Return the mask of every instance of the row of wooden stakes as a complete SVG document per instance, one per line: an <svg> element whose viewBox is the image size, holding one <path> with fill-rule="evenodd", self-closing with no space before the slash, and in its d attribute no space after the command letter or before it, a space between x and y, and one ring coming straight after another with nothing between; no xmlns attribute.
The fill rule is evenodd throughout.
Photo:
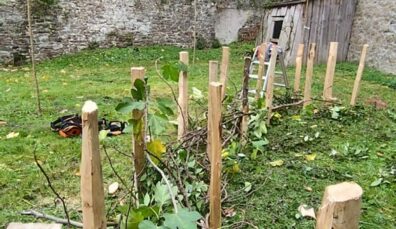
<svg viewBox="0 0 396 229"><path fill-rule="evenodd" d="M87 100L82 109L82 123L83 127L82 144L82 159L80 172L81 176L81 191L83 211L83 226L88 229L106 228L104 196L99 146L97 119L98 119L98 109L96 103ZM221 109L224 96L228 73L229 47L223 47L223 55L219 80L217 76L218 63L214 61L209 61L209 84L208 107L208 151L211 167L209 196L210 200L210 210L209 223L211 229L221 228L221 169L222 165L221 154L222 149L221 136ZM327 187L319 213L316 227L320 229L329 228L358 228L362 190L359 185L352 183L343 183ZM178 121L179 125L177 138L182 139L188 128L186 122L188 115L187 109L188 99L187 87L188 89L187 72L181 71L179 79L179 96L178 100L179 112ZM141 175L146 163L144 148L145 135L143 131L142 136L133 138L135 176ZM144 79L145 71L144 67L133 67L131 71L132 86L136 79ZM308 59L307 76L312 75L313 62L315 45L311 43L310 54ZM188 65L188 52L180 52L180 61ZM334 69L336 56L332 51L328 61L334 61ZM332 87L332 78L327 81L328 89ZM326 90L326 98L331 99L331 92ZM330 68L326 78L334 76ZM247 100L243 104L244 112L247 107ZM142 115L137 115L135 111L133 115L145 119ZM266 98L267 103L271 103L271 98ZM294 87L298 90L297 79ZM245 65L245 75L248 70ZM243 122L248 122L244 117ZM298 55L297 59L302 58Z"/></svg>

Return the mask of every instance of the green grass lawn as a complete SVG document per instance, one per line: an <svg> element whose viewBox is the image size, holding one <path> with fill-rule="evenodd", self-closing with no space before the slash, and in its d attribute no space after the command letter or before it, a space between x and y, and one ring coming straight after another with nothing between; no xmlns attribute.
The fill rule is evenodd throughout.
<svg viewBox="0 0 396 229"><path fill-rule="evenodd" d="M357 67L354 63L341 63L337 65L333 95L339 99L341 109L338 119L334 119L320 101L315 102L313 106L322 111L317 115L309 115L293 109L280 113L269 128L267 136L270 142L265 151L254 160L247 159L241 162L241 173L229 176L228 193L232 201L224 203L224 207L236 211L236 216L223 219L224 225L238 225L233 223L246 221L262 228L313 228L314 220L298 217L297 207L302 203L318 209L325 186L344 181L355 181L364 189L361 228L396 228L396 76L385 74L370 68L365 70L357 108L352 109L348 106ZM74 55L69 55L42 62L36 67L40 83L43 115L37 116L33 83L28 66L17 68L3 68L0 72L0 120L6 121L7 125L0 125L0 228L13 221L31 222L35 219L19 215L22 210L34 209L63 217L63 208L51 192L33 160L34 149L56 188L66 200L70 213L74 220L80 221L79 167L81 147L81 138L65 139L50 131L49 123L60 116L80 112L84 101L93 100L99 105L99 116L112 120L128 120L128 115L117 113L114 108L125 96L129 96L130 84L130 66L145 66L151 87L152 97L171 97L171 93L156 75L155 60L162 57L160 63L178 60L179 47L157 47L132 48L85 51ZM195 65L189 69L189 88L195 87L206 93L208 82L208 61L221 59L221 49L197 50ZM244 53L254 47L249 44L233 44L231 49L229 93L234 93L236 88L240 88L243 71ZM130 174L131 162L114 151L109 151L115 166L123 177ZM325 71L325 65L317 65L314 74L313 94L317 98L321 97ZM130 152L131 143L129 134L110 139L111 144ZM117 180L112 172L107 159L103 158L103 171L105 187ZM364 102L375 96L387 103L387 108L378 111ZM246 182L252 183L252 192L248 195L240 191ZM106 196L106 206L108 210L116 201L112 196ZM282 159L285 163L279 167L272 167L269 162ZM305 154L316 154L315 160L308 161L304 158ZM15 131L20 135L7 140L6 135ZM292 81L295 69L291 68L287 70ZM382 183L375 186L371 183L381 178ZM250 228L246 223L238 228ZM170 139L176 133L169 132Z"/></svg>

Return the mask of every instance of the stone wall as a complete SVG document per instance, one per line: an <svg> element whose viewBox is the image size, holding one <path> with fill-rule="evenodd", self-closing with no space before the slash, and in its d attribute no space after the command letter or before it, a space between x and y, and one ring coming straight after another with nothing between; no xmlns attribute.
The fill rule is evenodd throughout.
<svg viewBox="0 0 396 229"><path fill-rule="evenodd" d="M348 59L351 60L358 61L360 57L362 47L366 42L370 45L366 63L385 72L396 74L396 0L382 0L378 1L368 0L358 0L357 10L354 19L351 41L349 49Z"/></svg>
<svg viewBox="0 0 396 229"><path fill-rule="evenodd" d="M124 47L134 45L148 45L153 44L174 45L183 47L191 46L194 27L194 11L193 0L133 0L129 1L113 0L103 0L99 1L93 0L58 0L55 5L50 5L45 9L36 6L33 15L33 28L37 59L42 59L66 53L70 53L92 47ZM12 64L20 60L29 59L28 50L28 43L25 0L8 0L0 4L0 53L0 63ZM210 0L197 0L197 20L196 27L197 35L202 37L210 43L215 37L214 23L215 19L216 5Z"/></svg>

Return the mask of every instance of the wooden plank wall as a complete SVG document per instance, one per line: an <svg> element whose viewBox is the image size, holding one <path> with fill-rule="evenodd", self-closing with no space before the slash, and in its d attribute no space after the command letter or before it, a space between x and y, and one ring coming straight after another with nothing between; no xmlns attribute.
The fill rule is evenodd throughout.
<svg viewBox="0 0 396 229"><path fill-rule="evenodd" d="M352 28L353 19L355 12L357 0L310 0L307 8L305 3L269 9L264 12L262 20L262 33L258 38L259 43L270 40L272 36L274 23L273 18L279 16L284 17L284 20L281 35L279 39L279 44L285 51L285 58L286 64L294 64L298 44L304 43L305 47L309 47L309 43L316 43L317 47L317 55L316 62L325 63L328 55L329 43L333 41L339 42L339 49L337 59L339 61L346 61ZM308 50L305 48L304 62L308 54Z"/></svg>

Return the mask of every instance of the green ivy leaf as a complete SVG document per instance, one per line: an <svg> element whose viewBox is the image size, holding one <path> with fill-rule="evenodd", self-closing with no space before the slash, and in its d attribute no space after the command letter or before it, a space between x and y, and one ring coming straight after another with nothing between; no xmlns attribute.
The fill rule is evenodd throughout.
<svg viewBox="0 0 396 229"><path fill-rule="evenodd" d="M174 115L173 109L172 108L172 104L173 104L172 100L164 98L158 98L156 99L157 103L157 106L161 112L165 115L169 116Z"/></svg>
<svg viewBox="0 0 396 229"><path fill-rule="evenodd" d="M178 82L179 78L179 67L177 65L171 64L167 64L163 66L162 67L162 73L163 77L167 80L171 80L175 82Z"/></svg>
<svg viewBox="0 0 396 229"><path fill-rule="evenodd" d="M154 200L156 201L157 205L161 207L171 199L169 198L171 198L166 185L162 184L159 181L156 185L156 186L154 194Z"/></svg>
<svg viewBox="0 0 396 229"><path fill-rule="evenodd" d="M134 110L140 110L140 111L144 110L145 106L145 102L141 101L136 101L134 102L122 102L117 105L116 110L117 111L123 113L129 113L133 111Z"/></svg>
<svg viewBox="0 0 396 229"><path fill-rule="evenodd" d="M187 209L183 208L179 209L178 213L170 214L168 213L164 214L164 226L165 226L171 229L196 229L197 227L197 220L198 220L202 217L198 212L194 211L190 211Z"/></svg>
<svg viewBox="0 0 396 229"><path fill-rule="evenodd" d="M263 152L265 144L266 145L268 145L269 141L268 140L264 138L263 140L255 141L252 142L253 147L262 152Z"/></svg>
<svg viewBox="0 0 396 229"><path fill-rule="evenodd" d="M139 229L164 229L166 228L162 226L158 226L153 223L153 222L146 220L142 221L139 225Z"/></svg>
<svg viewBox="0 0 396 229"><path fill-rule="evenodd" d="M166 130L166 126L168 123L167 117L157 112L158 113L153 114L149 114L148 120L148 124L150 127L150 129L154 135L158 135L162 133Z"/></svg>
<svg viewBox="0 0 396 229"><path fill-rule="evenodd" d="M144 100L145 96L145 83L144 81L140 79L136 79L134 82L134 86L131 90L131 92L132 98L136 100L136 101L140 101Z"/></svg>

